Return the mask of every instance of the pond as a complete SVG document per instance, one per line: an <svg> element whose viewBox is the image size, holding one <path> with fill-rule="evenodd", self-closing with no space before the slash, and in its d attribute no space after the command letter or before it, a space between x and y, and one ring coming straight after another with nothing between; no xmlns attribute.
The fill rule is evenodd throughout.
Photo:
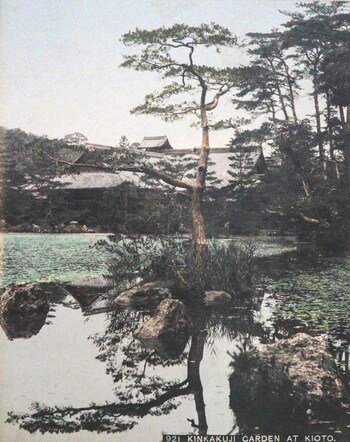
<svg viewBox="0 0 350 442"><path fill-rule="evenodd" d="M2 235L0 256L4 256L0 265L0 279L3 286L16 282L36 282L40 280L57 280L62 281L85 276L98 276L107 271L104 255L92 246L99 240L107 236L103 234L42 234L20 233L11 233Z"/></svg>
<svg viewBox="0 0 350 442"><path fill-rule="evenodd" d="M10 340L0 330L2 392L0 408L1 414L1 440L8 442L45 441L102 441L149 442L160 441L163 434L236 434L248 429L251 433L262 432L262 428L246 427L252 422L247 417L234 413L230 405L231 395L229 379L235 355L242 354L252 343L267 342L273 334L284 337L295 332L295 328L323 335L340 347L335 349L340 368L345 372L344 351L349 345L350 295L348 285L350 262L349 256L313 260L297 255L294 239L261 237L257 241L241 237L236 240L241 243L258 242L258 254L270 271L263 271L262 283L265 293L249 308L219 308L205 312L197 310L195 306L187 306L196 323L196 330L187 342L164 343L157 350L146 348L132 335L135 328L149 317L149 312L120 309L95 315L86 315L75 298L67 293L51 297L49 314L39 333L27 339ZM77 277L94 276L106 271L106 258L90 247L102 236L90 235L36 235L12 234L4 238L3 281L7 283L22 281L52 280L63 281ZM311 421L306 427L295 428L298 432L350 435L350 420ZM13 423L4 423L9 413L13 413Z"/></svg>
<svg viewBox="0 0 350 442"><path fill-rule="evenodd" d="M81 277L98 276L107 272L107 266L106 261L109 255L93 247L98 240L106 238L107 234L43 234L21 233L3 234L0 243L0 256L4 256L0 263L0 285L4 286L16 282L59 281L65 281ZM241 244L255 243L257 247L257 254L262 256L277 254L296 249L296 241L294 237L276 237L272 236L246 237L239 236L225 241L235 241Z"/></svg>

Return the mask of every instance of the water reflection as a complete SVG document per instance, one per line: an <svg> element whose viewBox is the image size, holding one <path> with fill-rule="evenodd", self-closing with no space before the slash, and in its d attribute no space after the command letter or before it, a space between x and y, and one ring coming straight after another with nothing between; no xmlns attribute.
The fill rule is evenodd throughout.
<svg viewBox="0 0 350 442"><path fill-rule="evenodd" d="M285 314L287 310L280 307L291 305L307 314L317 305L316 298L328 299L330 286L321 284L316 293L310 285L308 293L293 283L293 278L305 275L310 282L317 275L318 281L330 278L330 270L336 268L339 276L337 289L344 302L344 288L341 284L343 272L334 260L325 264L325 260L306 265L293 254L274 261L272 257L267 265L275 273L267 275L267 287L279 302L269 327L259 320L261 296L253 302L245 305L203 310L191 305L186 305L195 327L189 338L156 340L145 345L133 336L134 330L151 315L153 311L119 310L111 311L108 301L94 311L88 308L91 304L77 292L75 297L79 304L67 295L53 293L50 299L52 309L58 303L62 303L68 307L81 308L84 314L103 311L107 321L106 329L90 338L98 350L97 359L105 364L107 374L113 380L114 398L107 403L77 404L70 406L46 406L34 402L32 412L23 413L11 412L9 422L16 423L31 433L38 432L69 433L81 431L118 433L135 428L140 420L167 415L180 409L185 399L193 399L193 409L182 413L178 428L188 428L190 423L193 433L204 435L211 432L208 411L212 392L203 380L200 369L205 358L203 349L208 348L214 354L219 343L229 341L225 348L231 351L233 345L239 349L240 363L244 363L244 354L256 343L268 343L291 336L301 331L316 335L325 330L330 346L344 371L349 370L349 316L345 313L347 304L339 304L339 309L331 311L331 327L321 329L314 316L312 321L305 320L306 316L294 313L289 317ZM244 402L245 394L226 380L226 390L233 412L233 431L240 432L278 431L305 432L311 433L321 431L328 432L339 431L348 432L349 417L329 415L323 423L311 415L307 418L279 408L275 413L266 407L264 401ZM178 367L180 374L176 377L172 375L170 367ZM229 414L229 410L222 405L223 413ZM222 359L218 358L217 364L222 364ZM233 365L231 370L236 370L237 366ZM292 290L287 289L291 283Z"/></svg>
<svg viewBox="0 0 350 442"><path fill-rule="evenodd" d="M121 310L108 313L108 324L105 332L91 337L99 351L98 359L106 364L106 372L113 378L115 401L107 404L94 404L76 407L72 406L61 407L55 406L51 407L36 403L32 404L33 413L10 413L8 422L17 423L24 429L32 433L39 432L69 433L84 430L93 431L120 432L133 428L139 419L148 416L156 416L168 414L180 405L179 398L190 397L194 399L196 418L185 416L197 434L206 434L208 429L203 389L200 373L200 369L205 345L210 345L217 338L225 335L239 340L242 344L252 340L251 331L256 329L252 314L243 319L242 312L232 308L229 316L227 307L224 321L221 310L203 312L189 307L194 325L189 344L184 351L183 336L178 343L175 338L170 342L161 340L151 348L147 348L133 336L135 328L150 316L141 311ZM183 379L167 379L166 371L160 376L161 369L176 365L182 366L186 365ZM169 353L170 343L174 350Z"/></svg>
<svg viewBox="0 0 350 442"><path fill-rule="evenodd" d="M11 340L21 338L29 338L38 334L44 325L49 312L49 304L43 292L38 288L36 288L32 285L18 285L17 287L13 286L3 293L1 297L0 312L0 324L6 335Z"/></svg>
<svg viewBox="0 0 350 442"><path fill-rule="evenodd" d="M58 304L68 308L79 309L84 313L88 310L92 303L98 299L105 299L109 289L108 286L100 286L92 285L91 278L87 278L84 285L72 284L45 283L35 284L22 284L9 286L7 292L4 288L0 305L0 325L7 337L11 340L21 338L28 339L38 334L45 324L47 325L51 324L51 319L55 317L55 309Z"/></svg>

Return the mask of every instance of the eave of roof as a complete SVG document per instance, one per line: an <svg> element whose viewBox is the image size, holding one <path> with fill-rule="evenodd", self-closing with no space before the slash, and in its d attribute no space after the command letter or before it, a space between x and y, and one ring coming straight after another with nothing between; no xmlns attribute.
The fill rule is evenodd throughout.
<svg viewBox="0 0 350 442"><path fill-rule="evenodd" d="M144 137L138 148L138 149L151 148L157 148L161 147L165 144L168 143L170 144L167 136L154 136L152 137Z"/></svg>

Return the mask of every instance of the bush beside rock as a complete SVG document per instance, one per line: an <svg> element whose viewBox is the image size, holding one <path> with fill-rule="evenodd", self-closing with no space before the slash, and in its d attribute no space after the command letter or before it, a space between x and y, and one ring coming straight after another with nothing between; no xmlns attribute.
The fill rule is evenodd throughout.
<svg viewBox="0 0 350 442"><path fill-rule="evenodd" d="M312 337L302 332L288 339L282 340L273 344L262 345L248 352L238 355L233 362L234 371L230 377L230 404L238 419L244 420L240 424L242 428L249 429L249 418L255 426L262 425L264 430L271 430L268 426L270 421L266 416L272 416L276 418L274 422L275 427L280 422L286 427L286 419L305 420L309 414L316 415L326 409L338 410L345 391L342 381L338 375L335 363L322 337Z"/></svg>

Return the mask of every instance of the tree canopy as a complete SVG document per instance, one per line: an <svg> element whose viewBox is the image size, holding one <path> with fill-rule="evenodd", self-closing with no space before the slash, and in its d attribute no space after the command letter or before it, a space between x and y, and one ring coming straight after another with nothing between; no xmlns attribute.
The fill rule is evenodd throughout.
<svg viewBox="0 0 350 442"><path fill-rule="evenodd" d="M195 64L195 52L201 51L201 47L219 52L224 48L229 48L237 45L237 39L228 29L212 22L210 25L190 26L183 24L177 24L168 28L162 27L151 31L138 29L124 34L121 40L126 46L134 46L142 48L138 53L124 56L124 61L121 66L140 71L151 71L160 73L165 83L161 90L147 94L144 103L133 109L132 113L157 115L167 121L172 121L183 117L189 114L198 113L204 104L207 111L213 110L217 106L219 98L240 82L245 80L247 73L247 68L222 67L213 65ZM205 102L207 92L214 92L210 100ZM199 99L191 99L194 94L199 91Z"/></svg>

